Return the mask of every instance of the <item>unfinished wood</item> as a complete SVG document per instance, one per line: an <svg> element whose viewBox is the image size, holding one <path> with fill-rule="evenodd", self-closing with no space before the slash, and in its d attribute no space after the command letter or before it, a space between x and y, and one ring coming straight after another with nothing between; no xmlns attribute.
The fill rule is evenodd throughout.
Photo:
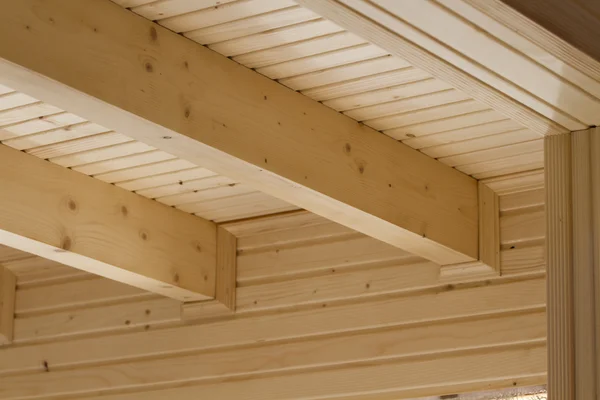
<svg viewBox="0 0 600 400"><path fill-rule="evenodd" d="M440 263L474 260L477 251L476 190L475 181L349 119L244 68L234 62L107 2L84 6L78 3L41 4L60 24L46 24L24 3L13 3L3 15L3 38L22 36L29 39L27 52L16 51L10 40L0 45L3 81L22 91L70 110L117 131L123 131L156 147L309 210ZM27 20L36 34L22 35L22 20ZM112 61L108 63L88 56L94 54L111 54ZM122 83L124 76L129 77L131 85L145 90L129 91ZM72 70L88 70L85 79ZM147 48L152 48L152 60L144 55ZM322 162L306 163L307 155Z"/></svg>
<svg viewBox="0 0 600 400"><path fill-rule="evenodd" d="M231 311L235 311L236 307L236 280L237 242L236 237L222 227L218 227L217 232L217 263L216 280L215 299L226 308Z"/></svg>
<svg viewBox="0 0 600 400"><path fill-rule="evenodd" d="M479 260L490 268L496 272L500 273L500 223L499 198L497 194L490 188L486 184L479 182L478 186L479 206Z"/></svg>
<svg viewBox="0 0 600 400"><path fill-rule="evenodd" d="M556 56L547 46L553 40L548 40L543 45L533 42L530 37L522 32L529 30L525 26L523 31L519 29L510 29L523 22L524 16L516 16L507 26L506 21L496 20L493 9L496 5L504 3L497 1L487 2L493 14L486 14L485 10L480 10L474 2L465 1L452 3L445 0L438 0L444 5L463 17L468 19L479 26L484 26L487 31L516 50L526 55L534 61L544 66L557 75L563 80L589 93L600 98L600 81L590 76L585 72L578 69L578 63L572 64ZM546 35L552 37L551 33Z"/></svg>
<svg viewBox="0 0 600 400"><path fill-rule="evenodd" d="M439 158L438 160L446 164L454 167L461 166L495 160L508 157L522 155L525 157L530 153L543 150L543 139L537 139L539 140L527 141L508 145L474 152L470 152L457 155Z"/></svg>
<svg viewBox="0 0 600 400"><path fill-rule="evenodd" d="M600 52L595 42L590 39L597 28L598 12L589 11L595 6L593 1L574 2L566 4L560 1L537 1L519 2L507 0L494 0L490 1L468 0L471 5L483 11L544 49L553 56L569 65L573 66L596 80L600 82Z"/></svg>
<svg viewBox="0 0 600 400"><path fill-rule="evenodd" d="M208 200L203 203L194 203L192 208L189 211L219 223L239 219L255 217L261 216L270 213L276 213L297 210L297 207L265 194L261 192L253 192L240 194L227 197L219 198ZM181 209L187 209L186 205L182 205Z"/></svg>
<svg viewBox="0 0 600 400"><path fill-rule="evenodd" d="M372 264L397 263L413 256L399 249L393 248L386 244L367 237L352 238L348 240L319 243L311 246L307 249L294 247L284 248L270 247L258 252L241 252L237 260L238 272L237 279L239 283L258 282L271 279L289 279L307 274L328 273L336 273L343 269L362 264L366 261Z"/></svg>
<svg viewBox="0 0 600 400"><path fill-rule="evenodd" d="M14 327L15 301L16 277L13 272L0 264L0 346L9 344L13 341Z"/></svg>
<svg viewBox="0 0 600 400"><path fill-rule="evenodd" d="M572 172L571 135L567 134L545 137L546 214L547 213L546 243L548 298L548 392L551 397L568 400L575 399L575 373L574 369L575 355L573 322L573 253L572 230Z"/></svg>
<svg viewBox="0 0 600 400"><path fill-rule="evenodd" d="M365 40L355 35L345 31L338 32L285 45L274 47L260 51L251 52L234 57L233 60L250 68L260 68L291 61L299 58L298 54L309 57L332 51L336 51L342 49L364 44Z"/></svg>
<svg viewBox="0 0 600 400"><path fill-rule="evenodd" d="M403 68L409 67L409 64L398 58L388 55L381 56L383 57L360 61L342 66L279 80L279 82L295 90L305 90L321 86L334 84L345 81L356 80L360 78L365 78L371 75L375 75Z"/></svg>
<svg viewBox="0 0 600 400"><path fill-rule="evenodd" d="M593 174L596 179L599 174L592 171L591 158L600 156L600 149L592 145L592 133L588 131L571 133L572 163L572 241L572 260L573 304L574 352L575 356L573 368L575 376L575 399L583 399L587 397L596 397L597 393L596 370L600 357L596 346L597 324L595 320L596 315L595 308L598 303L595 294L596 278L595 273L598 261L594 259L598 231L598 227L594 225L594 210L597 206L593 203L592 186L600 183L593 180Z"/></svg>
<svg viewBox="0 0 600 400"><path fill-rule="evenodd" d="M447 104L451 104L466 100L469 98L457 90L451 89L440 91L412 97L401 100L389 102L347 111L345 114L359 121L369 120L395 114L412 113L416 113L423 109L442 106Z"/></svg>
<svg viewBox="0 0 600 400"><path fill-rule="evenodd" d="M0 378L0 393L5 399L42 394L48 396L64 395L69 392L80 392L113 389L135 385L142 379L149 382L171 382L178 379L193 379L242 375L257 371L266 372L278 368L285 371L292 372L324 364L341 366L350 362L366 359L376 362L391 358L398 359L404 356L422 356L428 353L452 350L465 350L502 343L535 342L544 338L545 315L539 312L517 316L511 315L473 321L456 321L398 329L370 332L342 337L319 338L300 342L269 344L215 352L163 357L153 360L142 360L110 365L80 367L75 370L53 370L52 374L42 373ZM89 376L112 376L116 378L88 380ZM273 359L273 353L278 354L273 361L265 363L266 359Z"/></svg>
<svg viewBox="0 0 600 400"><path fill-rule="evenodd" d="M47 131L88 121L73 114L61 111L57 113L46 116L39 117L22 122L7 126L3 126L0 130L0 140L6 140L20 136L24 136Z"/></svg>
<svg viewBox="0 0 600 400"><path fill-rule="evenodd" d="M545 248L542 242L536 242L531 245L528 242L524 247L516 246L513 248L509 248L501 251L500 257L501 263L501 273L504 277L506 275L527 273L537 271L545 271L546 267L545 256Z"/></svg>
<svg viewBox="0 0 600 400"><path fill-rule="evenodd" d="M228 177L218 176L211 176L203 178L176 182L176 183L153 187L150 188L137 190L136 193L151 198L156 198L163 197L203 190L236 184L238 183Z"/></svg>
<svg viewBox="0 0 600 400"><path fill-rule="evenodd" d="M51 343L7 348L0 360L0 372L31 371L40 371L40 356L58 369L83 363L98 364L115 359L124 360L142 355L150 356L215 349L221 347L273 342L330 335L389 328L432 323L437 320L455 320L475 316L485 317L501 313L537 312L543 310L545 302L545 280L538 278L519 282L499 281L494 284L468 288L455 287L435 293L430 293L417 296L385 296L369 301L341 304L291 312L234 318L202 324L184 325L171 328L132 332L126 335L118 334L74 338L69 341L56 341ZM111 318L120 330L127 329L123 319L106 314L104 318ZM47 329L61 329L61 323L57 320L55 325ZM144 308L139 308L139 319L145 316ZM117 309L111 309L111 313L119 313Z"/></svg>
<svg viewBox="0 0 600 400"><path fill-rule="evenodd" d="M215 7L234 1L232 0L207 0L193 1L193 2L186 0L155 0L151 1L146 1L147 4L141 4L134 7L130 5L132 11L146 18L153 20L168 18L176 15L183 14L203 9Z"/></svg>
<svg viewBox="0 0 600 400"><path fill-rule="evenodd" d="M225 41L259 33L275 29L308 21L319 19L320 16L304 8L298 6L294 6L257 15L193 30L184 33L185 36L201 44L211 44Z"/></svg>
<svg viewBox="0 0 600 400"><path fill-rule="evenodd" d="M538 188L536 189L523 191L505 195L500 197L500 211L512 211L530 207L542 207L545 203L545 188Z"/></svg>
<svg viewBox="0 0 600 400"><path fill-rule="evenodd" d="M431 79L430 75L422 71L409 66L404 65L391 71L372 75L361 79L357 79L320 86L303 91L306 96L319 101L324 101L324 104L336 109L345 107L337 103L336 99L372 91L419 81L426 79ZM349 98L350 102L348 108L352 108L355 100ZM338 101L345 101L343 98ZM326 101L331 99L331 102Z"/></svg>
<svg viewBox="0 0 600 400"><path fill-rule="evenodd" d="M511 212L503 213L500 218L501 234L501 243L504 245L515 245L521 242L536 240L542 240L545 236L545 226L546 212L540 208L531 208L518 212Z"/></svg>
<svg viewBox="0 0 600 400"><path fill-rule="evenodd" d="M268 0L242 0L224 4L218 7L210 7L160 20L161 25L175 32L185 32L201 28L206 26L210 26L250 17L254 15L266 13L291 7L297 4L290 0L282 0L277 2L273 2Z"/></svg>
<svg viewBox="0 0 600 400"><path fill-rule="evenodd" d="M9 125L21 123L33 119L52 115L60 112L63 110L45 103L38 102L32 104L7 110L0 111L0 127L4 128L5 125Z"/></svg>
<svg viewBox="0 0 600 400"><path fill-rule="evenodd" d="M487 62L499 60L499 56L477 62L464 56L460 51L462 47L475 45L473 40L463 40L458 43L456 50L443 44L444 41L452 41L452 46L459 35L447 28L456 21L446 16L435 18L431 16L441 11L431 2L422 2L406 7L400 2L379 0L376 4L359 0L345 0L341 3L325 0L299 0L300 4L329 19L341 26L396 55L436 77L449 83L458 89L536 132L543 134L566 132L565 128L551 119L560 115L522 89L485 68ZM570 128L581 129L586 126L576 121L569 124ZM481 32L471 29L473 37L478 40L483 36ZM483 51L496 46L494 45L479 47ZM444 31L445 35L438 35L436 28ZM466 23L457 28L470 28ZM570 119L564 120L559 122L567 124ZM432 40L428 33L439 40ZM386 9L392 12L386 14Z"/></svg>
<svg viewBox="0 0 600 400"><path fill-rule="evenodd" d="M500 120L457 129L424 136L407 139L402 142L414 148L419 149L440 145L452 144L457 141L479 138L484 136L493 135L516 130L522 129L522 126L511 120L505 119Z"/></svg>
<svg viewBox="0 0 600 400"><path fill-rule="evenodd" d="M140 166L146 164L150 164L175 159L176 157L168 153L157 150L152 150L147 152L119 157L108 160L87 164L72 168L75 170L86 174L87 175L95 175Z"/></svg>
<svg viewBox="0 0 600 400"><path fill-rule="evenodd" d="M289 52L304 54L301 48L289 46L285 48L278 47L321 36L329 35L343 31L343 29L329 21L322 19L318 19L277 29L274 29L215 44L208 47L228 57L232 57L277 47L279 48L279 53ZM250 58L259 59L264 62L266 53L261 56L255 54ZM319 49L310 49L314 54L328 50ZM246 57L236 60L244 64L246 63L242 61ZM274 61L271 57L267 57L270 63ZM331 35L322 39L332 39ZM313 40L310 43L316 44Z"/></svg>
<svg viewBox="0 0 600 400"><path fill-rule="evenodd" d="M543 169L538 169L536 170L513 174L487 179L484 182L500 195L505 195L530 190L540 189L545 187L545 175Z"/></svg>
<svg viewBox="0 0 600 400"><path fill-rule="evenodd" d="M386 117L365 121L366 124L378 130L386 130L405 127L409 134L417 134L411 129L411 125L423 124L432 121L443 120L489 109L485 106L471 99L461 100L444 102L440 105L433 105L430 107L425 107L412 111L410 110ZM447 121L450 130L452 128L452 121Z"/></svg>
<svg viewBox="0 0 600 400"><path fill-rule="evenodd" d="M486 382L488 389L498 389L512 385L517 386L539 384L544 382L545 349L540 343L508 349L495 349L485 354L449 354L445 357L424 359L416 362L399 361L373 365L363 364L353 365L343 369L330 369L283 375L269 374L259 375L254 379L229 380L224 383L214 382L198 383L194 385L171 388L166 388L148 393L117 393L102 397L110 400L159 399L170 397L184 400L197 398L199 391L212 398L231 399L243 397L249 400L301 399L306 398L325 399L335 394L350 398L367 399L375 396L384 399L420 397L432 395L440 395L450 390L454 392L470 392L481 387L479 382ZM518 378L505 379L509 368ZM431 377L432 371L441 378L432 382ZM380 396L383 391L386 397ZM93 395L93 399L101 398Z"/></svg>
<svg viewBox="0 0 600 400"><path fill-rule="evenodd" d="M25 150L51 145L57 143L108 132L107 129L99 125L87 121L78 124L70 125L64 127L18 137L11 139L5 140L1 143L20 150Z"/></svg>
<svg viewBox="0 0 600 400"><path fill-rule="evenodd" d="M380 57L389 54L386 51L369 43L364 43L315 55L311 57L297 59L268 66L256 69L256 71L272 79L281 79L308 73L368 59Z"/></svg>
<svg viewBox="0 0 600 400"><path fill-rule="evenodd" d="M444 114L438 119L429 120L421 121L416 120L414 124L395 128L383 131L384 133L396 139L401 140L427 135L431 135L448 131L462 129L487 123L504 120L504 116L492 110L487 109L483 109L482 105L475 102L459 105L463 110L463 114L455 115L453 111L449 116ZM410 121L412 116L407 116Z"/></svg>
<svg viewBox="0 0 600 400"><path fill-rule="evenodd" d="M87 307L45 314L36 314L15 319L15 331L14 344L31 344L36 341L65 340L80 335L114 332L123 332L143 329L147 326L153 326L177 323L180 318L180 301L155 295L154 298L140 301L118 304L109 304L103 307Z"/></svg>
<svg viewBox="0 0 600 400"><path fill-rule="evenodd" d="M3 191L0 221L3 244L150 291L182 300L210 298L214 296L215 263L215 225L208 221L194 217L123 190L4 146L0 146L0 159L3 166L0 170Z"/></svg>
<svg viewBox="0 0 600 400"><path fill-rule="evenodd" d="M34 313L64 311L63 310L90 307L96 307L113 303L156 297L155 294L115 281L91 274L80 274L68 280L49 284L42 286L34 286L26 287L17 291L15 310L19 317Z"/></svg>

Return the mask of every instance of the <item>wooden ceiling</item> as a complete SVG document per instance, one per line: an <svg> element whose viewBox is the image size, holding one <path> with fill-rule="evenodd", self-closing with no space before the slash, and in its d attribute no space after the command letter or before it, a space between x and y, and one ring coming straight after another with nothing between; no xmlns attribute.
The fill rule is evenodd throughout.
<svg viewBox="0 0 600 400"><path fill-rule="evenodd" d="M114 0L119 4L144 17L154 21L295 90L453 167L478 179L535 169L543 166L542 135L525 127L407 62L292 1L248 0L201 1L183 0Z"/></svg>
<svg viewBox="0 0 600 400"><path fill-rule="evenodd" d="M162 151L51 105L42 102L32 97L0 85L0 142L5 145L96 178L201 217L219 222L290 210L297 208L245 185Z"/></svg>

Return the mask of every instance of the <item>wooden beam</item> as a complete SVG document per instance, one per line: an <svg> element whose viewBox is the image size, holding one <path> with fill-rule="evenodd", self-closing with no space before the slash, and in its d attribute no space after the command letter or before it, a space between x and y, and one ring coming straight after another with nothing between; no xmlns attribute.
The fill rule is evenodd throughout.
<svg viewBox="0 0 600 400"><path fill-rule="evenodd" d="M451 281L496 276L500 275L500 252L501 248L500 237L500 220L499 197L495 191L482 181L478 181L479 223L479 256L477 261L463 263L444 265L440 268L440 279L443 281Z"/></svg>
<svg viewBox="0 0 600 400"><path fill-rule="evenodd" d="M582 400L598 397L598 378L600 371L600 340L598 331L600 318L600 247L597 242L600 235L600 208L599 204L600 190L600 128L546 138L546 166L547 251L548 289L548 396L568 400Z"/></svg>
<svg viewBox="0 0 600 400"><path fill-rule="evenodd" d="M102 276L183 301L209 299L215 296L216 242L216 227L213 223L84 175L0 144L0 180L2 191L0 198L0 243L24 251Z"/></svg>
<svg viewBox="0 0 600 400"><path fill-rule="evenodd" d="M378 0L374 1L358 0L297 0L300 4L308 8L374 44L407 61L411 64L450 84L465 93L536 132L546 135L567 132L564 126L551 119L557 116L535 97L499 74L489 70L485 65L462 53L460 46L456 47L453 42L447 45L444 41L457 39L459 43L469 42L480 36L480 32L465 41L457 35L455 28L470 27L467 21L460 20L455 27L448 24L453 17L444 14L435 3L430 1L394 0ZM444 32L445 37L436 37L437 32L428 32L431 27L437 27ZM582 129L586 126L573 121L573 127ZM497 42L487 46L500 46ZM496 61L491 57L487 57L487 61Z"/></svg>
<svg viewBox="0 0 600 400"><path fill-rule="evenodd" d="M218 226L217 231L216 278L215 299L207 301L193 302L184 303L181 307L181 318L185 320L198 319L204 319L223 316L232 314L236 309L236 296L237 276L236 272L237 254L237 238L222 226Z"/></svg>
<svg viewBox="0 0 600 400"><path fill-rule="evenodd" d="M16 280L15 275L8 269L0 265L0 346L9 344L13 341L14 325L15 302Z"/></svg>
<svg viewBox="0 0 600 400"><path fill-rule="evenodd" d="M107 0L76 2L65 0L26 0L18 2L2 0L0 20L0 79L2 83L236 180L356 230L441 264L474 261L478 256L477 187L476 181L394 140L331 110L195 43L125 10ZM12 39L19 37L19 45Z"/></svg>

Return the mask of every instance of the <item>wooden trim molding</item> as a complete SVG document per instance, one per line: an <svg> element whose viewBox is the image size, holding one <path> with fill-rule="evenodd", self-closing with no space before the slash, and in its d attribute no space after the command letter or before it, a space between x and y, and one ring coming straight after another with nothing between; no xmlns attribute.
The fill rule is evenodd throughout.
<svg viewBox="0 0 600 400"><path fill-rule="evenodd" d="M370 236L438 263L458 263L477 260L477 183L474 179L315 101L291 90L208 49L106 0L80 2L67 0L29 1L3 1L0 16L0 81L10 87L235 180ZM14 37L19 37L19 46L15 46Z"/></svg>
<svg viewBox="0 0 600 400"><path fill-rule="evenodd" d="M600 286L599 282L600 264L600 173L600 129L593 128L589 130L545 138L545 151L547 228L546 237L547 242L548 326L548 391L550 398L569 400L580 400L596 398L598 394L598 378L600 358L599 328Z"/></svg>
<svg viewBox="0 0 600 400"><path fill-rule="evenodd" d="M15 296L16 286L16 277L9 269L0 265L0 346L10 344L13 338L14 324Z"/></svg>
<svg viewBox="0 0 600 400"><path fill-rule="evenodd" d="M0 244L19 249L63 264L182 301L210 299L215 297L216 241L216 227L214 223L143 197L136 194L0 144L0 180L2 191L0 198Z"/></svg>
<svg viewBox="0 0 600 400"><path fill-rule="evenodd" d="M440 281L451 281L500 275L500 221L499 198L498 194L489 186L485 183L479 180L478 184L479 236L479 256L477 261L463 263L442 265L440 269Z"/></svg>

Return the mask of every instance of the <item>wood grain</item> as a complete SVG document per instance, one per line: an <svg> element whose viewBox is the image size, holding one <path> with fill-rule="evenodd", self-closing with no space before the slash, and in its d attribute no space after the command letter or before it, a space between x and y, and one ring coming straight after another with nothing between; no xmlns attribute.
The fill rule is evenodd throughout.
<svg viewBox="0 0 600 400"><path fill-rule="evenodd" d="M1 236L3 244L150 291L183 300L187 298L205 299L214 297L216 230L214 223L181 212L78 173L44 161L5 146L0 146L0 178L3 188L0 211Z"/></svg>
<svg viewBox="0 0 600 400"><path fill-rule="evenodd" d="M0 53L3 58L2 79L16 88L63 107L117 131L126 131L134 138L216 172L233 178L295 205L312 211L399 247L442 263L473 260L477 253L476 188L475 181L335 112L248 70L238 64L108 2L82 4L56 0L38 5L61 24L48 24L39 18L40 10L33 12L29 3L12 3L1 25L4 39L19 34L28 40L28 52L17 51L9 40L0 43ZM185 25L194 12L162 23L176 30L193 28ZM36 34L21 35L23 20L27 20ZM229 5L244 8L241 2L227 3L211 14L225 13ZM61 165L72 166L83 162L80 154L76 159L61 160ZM284 8L285 4L262 2L266 8ZM92 54L111 54L111 62L100 60ZM100 161L101 156L95 154L84 162ZM74 68L89 71L84 76L72 72ZM127 86L122 84L124 75L130 80ZM306 162L308 154L318 162ZM145 90L128 90L131 85ZM150 59L144 49L152 52Z"/></svg>

